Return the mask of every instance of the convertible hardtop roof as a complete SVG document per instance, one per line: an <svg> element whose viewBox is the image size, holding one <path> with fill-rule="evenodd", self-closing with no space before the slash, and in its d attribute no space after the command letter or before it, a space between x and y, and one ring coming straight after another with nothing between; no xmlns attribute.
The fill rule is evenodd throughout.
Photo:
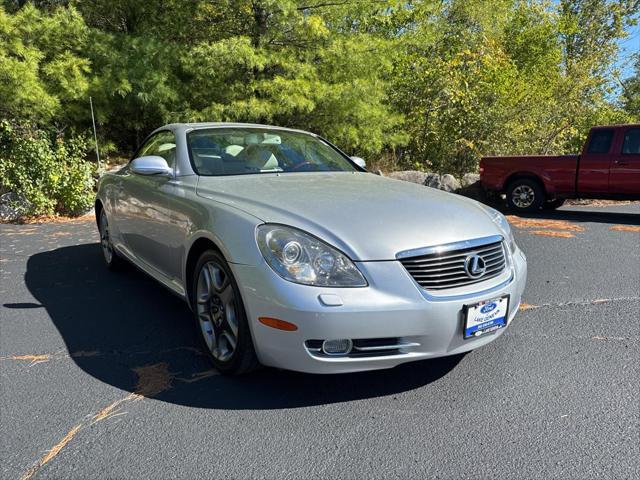
<svg viewBox="0 0 640 480"><path fill-rule="evenodd" d="M316 136L312 132L296 129L271 125L245 123L223 122L198 122L194 123L174 123L165 125L155 130L154 132L168 129L175 130L189 131L198 129L217 128L255 128L275 130L280 130L310 134Z"/></svg>

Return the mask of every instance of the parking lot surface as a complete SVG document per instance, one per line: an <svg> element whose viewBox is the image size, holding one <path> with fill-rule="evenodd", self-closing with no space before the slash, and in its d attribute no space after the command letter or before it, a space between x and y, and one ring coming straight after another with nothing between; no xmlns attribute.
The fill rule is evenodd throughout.
<svg viewBox="0 0 640 480"><path fill-rule="evenodd" d="M529 279L520 314L501 339L466 355L407 364L393 370L334 376L317 376L267 369L239 378L226 378L213 371L200 351L187 306L134 268L111 274L103 265L94 221L90 218L33 225L0 225L0 477L5 478L383 478L576 478L640 479L640 204L603 207L571 207L527 218L509 217L518 243L529 258Z"/></svg>

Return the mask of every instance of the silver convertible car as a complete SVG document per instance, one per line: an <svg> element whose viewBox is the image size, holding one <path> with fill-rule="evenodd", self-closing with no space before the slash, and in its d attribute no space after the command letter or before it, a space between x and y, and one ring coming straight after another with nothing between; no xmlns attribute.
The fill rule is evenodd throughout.
<svg viewBox="0 0 640 480"><path fill-rule="evenodd" d="M118 268L126 259L188 302L199 336L215 367L224 374L246 373L260 364L305 372L334 373L388 368L406 362L462 353L489 343L503 333L518 311L527 275L526 257L516 245L504 215L475 201L457 195L368 173L361 158L349 157L322 137L298 130L246 124L200 123L167 125L151 133L127 166L100 179L95 208L103 255L108 268Z"/></svg>

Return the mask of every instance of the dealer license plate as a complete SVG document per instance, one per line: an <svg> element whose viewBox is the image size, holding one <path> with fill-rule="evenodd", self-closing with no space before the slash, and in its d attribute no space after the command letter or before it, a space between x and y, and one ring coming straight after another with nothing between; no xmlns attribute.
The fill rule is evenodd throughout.
<svg viewBox="0 0 640 480"><path fill-rule="evenodd" d="M464 309L465 314L464 335L464 339L480 336L497 330L506 326L508 314L509 296L505 296L470 305L466 305Z"/></svg>

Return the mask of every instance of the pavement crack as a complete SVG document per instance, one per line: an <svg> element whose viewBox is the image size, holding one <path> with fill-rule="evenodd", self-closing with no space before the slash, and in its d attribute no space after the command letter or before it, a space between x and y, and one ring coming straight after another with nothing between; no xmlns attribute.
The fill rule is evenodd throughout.
<svg viewBox="0 0 640 480"><path fill-rule="evenodd" d="M592 340L611 341L626 341L631 340L631 337L622 337L602 336L594 336L590 338L594 339Z"/></svg>
<svg viewBox="0 0 640 480"><path fill-rule="evenodd" d="M57 360L62 360L79 358L100 357L116 357L129 355L133 356L138 355L148 355L154 352L148 350L126 351L127 350L120 351L116 350L108 352L103 352L96 350L87 351L83 350L70 353L63 351L53 353L23 354L19 354L0 356L0 361L29 362L27 366L29 368L42 363ZM182 351L187 352L191 352L197 355L202 355L203 353L200 349L188 346L181 346L157 351L156 354L164 354L178 352Z"/></svg>
<svg viewBox="0 0 640 480"><path fill-rule="evenodd" d="M65 436L31 467L25 473L21 478L21 480L28 480L34 476L43 466L57 456L60 452L74 437L81 429L84 425L81 423L72 428Z"/></svg>
<svg viewBox="0 0 640 480"><path fill-rule="evenodd" d="M640 297L621 297L617 298L605 298L582 301L574 301L554 303L546 303L538 305L525 303L521 303L520 308L521 311L532 310L542 308L558 308L570 306L582 306L593 305L608 304L618 302L624 302L640 300Z"/></svg>
<svg viewBox="0 0 640 480"><path fill-rule="evenodd" d="M169 370L169 363L162 362L133 368L133 372L137 375L137 381L135 391L113 402L94 413L87 416L84 420L77 424L57 443L43 456L34 463L22 476L20 480L29 480L45 465L56 457L73 439L84 427L117 416L125 414L122 410L123 406L127 404L137 402L146 398L152 398L167 390L173 388L172 382L175 377ZM196 382L215 375L217 371L208 370L194 374L190 380L179 379L188 383Z"/></svg>

